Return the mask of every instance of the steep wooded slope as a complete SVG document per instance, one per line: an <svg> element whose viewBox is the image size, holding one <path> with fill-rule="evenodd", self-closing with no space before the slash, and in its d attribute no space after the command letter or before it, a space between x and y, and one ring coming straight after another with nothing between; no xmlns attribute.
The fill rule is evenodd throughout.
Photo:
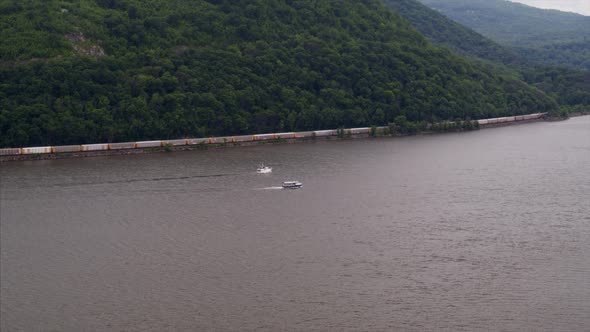
<svg viewBox="0 0 590 332"><path fill-rule="evenodd" d="M464 26L448 18L437 11L426 6L415 0L383 0L387 6L393 9L406 19L420 32L435 44L449 49L461 55L471 56L509 65L516 64L520 64L524 61L514 52L485 37L471 29Z"/></svg>
<svg viewBox="0 0 590 332"><path fill-rule="evenodd" d="M520 81L501 77L443 50L435 48L405 20L376 0L352 1L273 0L259 1L212 0L208 1L105 0L91 1L28 0L5 3L0 8L2 26L0 48L3 60L0 70L0 146L80 143L313 129L385 124L402 114L412 121L488 117L555 110L556 105L552 98Z"/></svg>

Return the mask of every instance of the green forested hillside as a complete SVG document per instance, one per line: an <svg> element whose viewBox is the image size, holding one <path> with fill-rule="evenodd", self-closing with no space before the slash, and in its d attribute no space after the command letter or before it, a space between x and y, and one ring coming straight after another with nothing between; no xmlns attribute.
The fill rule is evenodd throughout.
<svg viewBox="0 0 590 332"><path fill-rule="evenodd" d="M590 111L590 71L582 71L557 67L533 67L522 69L523 78L532 85L544 91L555 99L561 105L572 107L578 106L583 108L586 112Z"/></svg>
<svg viewBox="0 0 590 332"><path fill-rule="evenodd" d="M581 69L590 70L590 17L576 14L557 11L540 9L504 0L419 0L424 4L435 9L450 18L503 45L513 47L521 56L541 64L563 66Z"/></svg>
<svg viewBox="0 0 590 332"><path fill-rule="evenodd" d="M554 98L562 106L575 109L582 107L586 108L590 106L590 72L582 70L577 70L554 66L533 65L537 62L544 62L545 53L532 49L520 48L528 53L524 55L529 61L509 51L510 47L504 47L435 11L413 0L385 0L386 4L397 11L422 33L436 44L445 47L458 53L466 55L472 59L482 59L487 62L501 64L495 67L510 76L517 77L538 88ZM584 53L584 43L571 44L571 48L560 48L561 43L550 46L554 55L552 60L558 63L567 63L562 57L566 58L574 52L576 57ZM583 68L590 60L590 55L586 57L579 57L580 62L575 64Z"/></svg>
<svg viewBox="0 0 590 332"><path fill-rule="evenodd" d="M313 129L386 124L401 114L414 121L488 117L556 110L554 99L518 80L501 77L443 50L435 48L406 21L376 0L292 0L193 0L104 0L92 1L42 0L0 1L0 146L82 143Z"/></svg>

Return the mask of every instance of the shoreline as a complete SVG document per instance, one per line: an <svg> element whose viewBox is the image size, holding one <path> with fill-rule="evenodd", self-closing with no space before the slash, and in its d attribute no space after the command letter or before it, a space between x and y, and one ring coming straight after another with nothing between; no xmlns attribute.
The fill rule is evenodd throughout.
<svg viewBox="0 0 590 332"><path fill-rule="evenodd" d="M30 148L17 149L45 149L40 153L17 154L7 155L0 155L0 162L18 161L53 160L62 159L130 155L153 153L166 153L184 151L194 151L214 149L231 148L269 144L292 144L334 140L397 137L452 133L524 124L542 121L557 121L550 119L546 119L544 114L533 114L537 117L517 119L513 117L477 120L479 126L471 130L461 129L442 131L436 131L430 130L407 134L389 134L389 127L355 128L348 129L326 130L307 132L267 134L193 139L154 141L127 143L98 144L56 147L57 148L68 148L75 151L55 152L53 147ZM83 150L78 147L86 147L90 148L108 146L104 150ZM572 114L571 117L582 116L589 114ZM142 146L142 145L158 144L156 146Z"/></svg>
<svg viewBox="0 0 590 332"><path fill-rule="evenodd" d="M190 151L201 151L221 149L247 147L251 146L266 145L311 143L318 141L343 140L350 139L365 139L371 137L367 134L359 134L340 138L331 136L310 138L279 139L262 141L242 142L211 143L203 145L199 144L193 145L171 146L114 150L70 152L22 155L0 156L0 162L17 161L32 161L51 160L95 157L116 156L179 152Z"/></svg>

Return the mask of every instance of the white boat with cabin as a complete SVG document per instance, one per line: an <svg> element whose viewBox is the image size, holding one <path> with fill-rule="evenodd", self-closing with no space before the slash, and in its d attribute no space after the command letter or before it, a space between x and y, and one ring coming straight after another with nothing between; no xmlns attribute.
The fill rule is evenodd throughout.
<svg viewBox="0 0 590 332"><path fill-rule="evenodd" d="M282 187L285 189L294 189L301 188L303 184L301 182L297 181L285 181L284 183L283 181Z"/></svg>

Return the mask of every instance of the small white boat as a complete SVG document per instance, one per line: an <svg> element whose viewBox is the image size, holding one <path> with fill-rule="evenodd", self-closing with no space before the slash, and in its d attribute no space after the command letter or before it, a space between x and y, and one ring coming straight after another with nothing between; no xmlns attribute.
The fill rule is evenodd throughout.
<svg viewBox="0 0 590 332"><path fill-rule="evenodd" d="M272 167L266 166L263 164L261 164L257 169L257 173L262 174L271 173L272 171Z"/></svg>
<svg viewBox="0 0 590 332"><path fill-rule="evenodd" d="M284 183L283 181L282 187L285 189L294 189L301 188L303 184L301 182L297 181L285 181Z"/></svg>

